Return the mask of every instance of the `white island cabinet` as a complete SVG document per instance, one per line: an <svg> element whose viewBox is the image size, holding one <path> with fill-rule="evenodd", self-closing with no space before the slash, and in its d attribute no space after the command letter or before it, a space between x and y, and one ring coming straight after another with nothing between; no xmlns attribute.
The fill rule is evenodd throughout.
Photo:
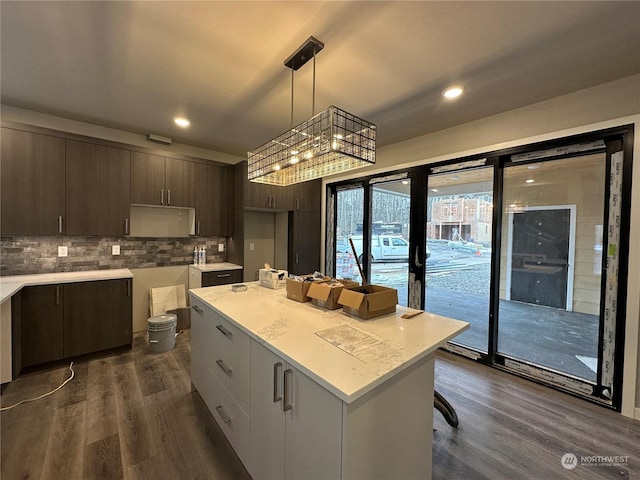
<svg viewBox="0 0 640 480"><path fill-rule="evenodd" d="M287 299L285 290L271 290L250 282L246 292L232 292L229 285L191 290L192 320L192 382L254 480L273 479L430 479L431 475L434 369L434 359L437 348L467 328L468 323L426 313L405 320L401 316L405 309L399 306L397 313L367 321L351 318L338 311L328 311Z"/></svg>

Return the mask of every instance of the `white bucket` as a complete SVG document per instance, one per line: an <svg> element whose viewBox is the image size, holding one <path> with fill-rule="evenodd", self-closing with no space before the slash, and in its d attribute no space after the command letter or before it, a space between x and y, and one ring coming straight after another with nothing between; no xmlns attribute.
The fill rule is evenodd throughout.
<svg viewBox="0 0 640 480"><path fill-rule="evenodd" d="M148 329L149 345L151 352L160 353L168 351L175 347L176 328L177 322L177 316L164 314L151 317L148 320Z"/></svg>

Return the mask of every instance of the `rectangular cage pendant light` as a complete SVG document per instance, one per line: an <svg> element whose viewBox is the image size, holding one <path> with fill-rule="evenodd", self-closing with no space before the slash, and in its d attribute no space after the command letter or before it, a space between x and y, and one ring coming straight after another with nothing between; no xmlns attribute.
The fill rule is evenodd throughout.
<svg viewBox="0 0 640 480"><path fill-rule="evenodd" d="M270 141L248 153L248 179L254 182L285 186L343 172L375 163L376 126L360 118L334 106L330 106L327 110L321 112Z"/></svg>
<svg viewBox="0 0 640 480"><path fill-rule="evenodd" d="M284 186L290 185L375 164L376 125L334 106L331 106L326 110L317 114L312 113L311 118L248 153L248 179L253 182ZM314 60L313 87L313 103L315 107L315 55L324 48L324 44L312 36L304 44L285 61L285 66L292 69L292 126L293 124L293 73L306 63L310 58Z"/></svg>

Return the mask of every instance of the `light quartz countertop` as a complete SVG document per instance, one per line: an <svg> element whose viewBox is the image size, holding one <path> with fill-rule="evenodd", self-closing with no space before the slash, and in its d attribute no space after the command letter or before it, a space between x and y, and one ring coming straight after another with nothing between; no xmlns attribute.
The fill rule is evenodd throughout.
<svg viewBox="0 0 640 480"><path fill-rule="evenodd" d="M67 283L116 279L132 278L134 274L128 269L107 269L101 270L51 273L9 276L4 276L0 277L0 303L4 302L21 289L26 286L45 285Z"/></svg>
<svg viewBox="0 0 640 480"><path fill-rule="evenodd" d="M469 327L469 323L429 313L422 313L407 320L400 316L410 309L398 305L396 313L368 320L361 320L347 315L340 310L330 311L318 308L311 303L300 303L286 298L286 289L273 290L261 286L256 282L250 282L246 292L233 292L230 285L192 289L190 293L235 324L242 330L345 402L351 403L410 366L433 353L451 339Z"/></svg>
<svg viewBox="0 0 640 480"><path fill-rule="evenodd" d="M190 265L190 267L199 270L203 272L217 271L228 270L236 270L244 268L239 265L231 263L225 262L221 262L219 263L210 263L203 265Z"/></svg>

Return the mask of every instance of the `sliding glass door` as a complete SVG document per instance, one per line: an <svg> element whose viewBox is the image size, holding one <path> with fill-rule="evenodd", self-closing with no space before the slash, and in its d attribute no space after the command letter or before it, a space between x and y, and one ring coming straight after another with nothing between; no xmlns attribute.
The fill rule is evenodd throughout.
<svg viewBox="0 0 640 480"><path fill-rule="evenodd" d="M493 166L474 169L431 174L428 179L426 233L427 268L426 273L425 306L426 311L469 322L472 327L454 339L453 343L468 347L481 352L487 352L490 304L493 199Z"/></svg>
<svg viewBox="0 0 640 480"><path fill-rule="evenodd" d="M504 202L502 256L498 341L498 352L509 359L517 359L564 374L595 382L597 370L600 302L605 195L606 157L604 152L567 159L508 166L504 171Z"/></svg>

